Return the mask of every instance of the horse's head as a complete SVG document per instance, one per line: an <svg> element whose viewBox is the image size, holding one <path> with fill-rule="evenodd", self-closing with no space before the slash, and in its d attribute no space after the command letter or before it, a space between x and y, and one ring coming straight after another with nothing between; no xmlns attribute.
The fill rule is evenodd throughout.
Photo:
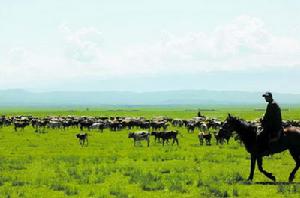
<svg viewBox="0 0 300 198"><path fill-rule="evenodd" d="M257 134L256 133L256 127L245 121L236 117L232 116L229 113L223 126L227 128L227 130L235 131L245 145L247 150L250 152L252 148L252 145L255 143Z"/></svg>
<svg viewBox="0 0 300 198"><path fill-rule="evenodd" d="M129 132L128 134L128 138L133 138L134 136L134 132Z"/></svg>
<svg viewBox="0 0 300 198"><path fill-rule="evenodd" d="M230 114L229 113L222 127L223 128L227 130L232 132L235 131L239 133L241 132L248 131L251 126L249 123L237 117L233 116Z"/></svg>
<svg viewBox="0 0 300 198"><path fill-rule="evenodd" d="M237 128L236 127L239 123L239 119L235 117L230 115L229 113L228 115L222 126L222 128L232 131L233 131Z"/></svg>
<svg viewBox="0 0 300 198"><path fill-rule="evenodd" d="M233 116L229 113L228 114L228 115L226 119L227 122L228 120L228 122L237 120L237 118Z"/></svg>

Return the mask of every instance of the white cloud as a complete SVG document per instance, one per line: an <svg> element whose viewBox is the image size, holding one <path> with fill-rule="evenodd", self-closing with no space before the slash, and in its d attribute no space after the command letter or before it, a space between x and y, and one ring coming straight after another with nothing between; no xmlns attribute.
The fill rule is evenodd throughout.
<svg viewBox="0 0 300 198"><path fill-rule="evenodd" d="M215 28L213 32L208 33L202 32L192 32L182 36L178 36L164 30L161 35L161 39L151 44L142 44L128 47L122 50L116 48L116 53L108 53L102 45L104 40L100 31L94 28L85 28L71 33L70 28L66 28L68 33L67 41L77 53L72 58L85 65L85 67L94 69L93 75L106 76L135 75L155 75L163 72L174 73L189 73L209 71L236 70L240 70L283 67L292 67L300 64L300 41L292 38L273 35L266 27L263 21L257 18L248 16L239 16L230 23Z"/></svg>
<svg viewBox="0 0 300 198"><path fill-rule="evenodd" d="M71 58L79 62L86 63L90 63L95 61L99 58L100 58L102 53L101 46L103 42L102 33L95 28L91 27L85 27L76 31L72 31L68 26L64 25L63 24L60 28L63 33L64 33L66 45L66 54Z"/></svg>
<svg viewBox="0 0 300 198"><path fill-rule="evenodd" d="M42 52L36 51L31 50L25 47L19 47L13 47L3 54L3 57L7 57L5 59L1 59L0 62L1 76L0 80L2 88L9 87L22 87L30 84L32 85L41 83L42 81L46 81L50 82L61 77L60 73L65 71L65 67L61 66L62 61L57 61L57 57L51 57L51 55L46 55Z"/></svg>
<svg viewBox="0 0 300 198"><path fill-rule="evenodd" d="M185 72L186 70L194 72L228 70L240 70L261 68L262 66L275 67L288 67L300 64L300 41L295 39L274 36L268 31L261 20L247 16L240 16L231 23L223 26L218 27L210 34L200 32L196 33L190 33L183 37L169 36L169 39L164 39L156 45L148 48L148 52L143 53L156 57L160 57L159 62L167 69L173 69ZM147 57L146 59L155 59Z"/></svg>
<svg viewBox="0 0 300 198"><path fill-rule="evenodd" d="M113 50L107 50L108 43L101 31L93 27L84 27L77 30L73 30L69 27L65 25L60 26L60 31L63 38L63 53L59 51L52 54L46 54L42 51L32 50L22 47L14 47L3 56L6 60L0 60L1 66L5 68L1 75L1 81L11 82L13 78L16 83L40 81L49 81L80 77L115 78L113 77L123 76L168 74L197 73L208 71L233 71L240 70L273 69L285 67L289 67L300 66L300 41L293 38L274 35L268 30L262 20L254 17L246 16L240 16L228 24L217 27L211 32L195 32L187 33L183 36L179 36L165 31L162 32L161 39L150 44L143 44L126 47L121 46L117 47Z"/></svg>

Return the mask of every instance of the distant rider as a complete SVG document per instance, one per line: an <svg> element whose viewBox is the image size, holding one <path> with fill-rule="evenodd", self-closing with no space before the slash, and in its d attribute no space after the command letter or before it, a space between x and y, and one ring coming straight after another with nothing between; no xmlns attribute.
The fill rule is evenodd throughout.
<svg viewBox="0 0 300 198"><path fill-rule="evenodd" d="M202 117L201 114L200 110L199 112L198 110L197 117Z"/></svg>

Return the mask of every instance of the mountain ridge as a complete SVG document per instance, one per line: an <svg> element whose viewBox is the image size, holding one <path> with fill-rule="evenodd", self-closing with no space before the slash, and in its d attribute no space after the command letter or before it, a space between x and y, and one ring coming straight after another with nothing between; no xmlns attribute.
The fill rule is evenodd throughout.
<svg viewBox="0 0 300 198"><path fill-rule="evenodd" d="M263 104L264 100L261 92L233 91L198 90L178 90L156 91L143 92L125 91L54 91L36 92L19 89L10 89L6 90L0 90L0 106L76 106L80 105L91 106L120 105L240 105ZM275 100L280 104L300 105L300 94L273 93Z"/></svg>

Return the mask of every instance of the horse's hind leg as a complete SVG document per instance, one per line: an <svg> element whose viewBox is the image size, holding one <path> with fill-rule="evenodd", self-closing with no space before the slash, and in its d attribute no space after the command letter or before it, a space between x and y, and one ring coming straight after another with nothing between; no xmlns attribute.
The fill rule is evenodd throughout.
<svg viewBox="0 0 300 198"><path fill-rule="evenodd" d="M292 182L294 179L296 173L300 166L300 162L296 162L296 165L292 172L290 174L289 178L289 182Z"/></svg>
<svg viewBox="0 0 300 198"><path fill-rule="evenodd" d="M199 136L199 141L200 145L203 145L203 141Z"/></svg>
<svg viewBox="0 0 300 198"><path fill-rule="evenodd" d="M252 181L252 180L254 176L254 172L256 161L256 157L253 155L251 155L251 163L250 176L249 174L248 180Z"/></svg>
<svg viewBox="0 0 300 198"><path fill-rule="evenodd" d="M149 148L149 142L150 142L148 137L147 140L147 145Z"/></svg>
<svg viewBox="0 0 300 198"><path fill-rule="evenodd" d="M177 138L173 138L173 141L172 146L176 141L178 147L179 143Z"/></svg>
<svg viewBox="0 0 300 198"><path fill-rule="evenodd" d="M289 178L289 182L292 182L294 178L296 173L300 166L300 156L298 152L294 152L290 150L291 155L292 155L294 160L296 161L296 165L292 172L290 174Z"/></svg>
<svg viewBox="0 0 300 198"><path fill-rule="evenodd" d="M276 180L275 176L272 175L272 173L270 173L264 170L262 166L263 166L263 159L262 157L258 157L257 160L258 167L260 172L261 172L267 177L273 181L275 182Z"/></svg>

